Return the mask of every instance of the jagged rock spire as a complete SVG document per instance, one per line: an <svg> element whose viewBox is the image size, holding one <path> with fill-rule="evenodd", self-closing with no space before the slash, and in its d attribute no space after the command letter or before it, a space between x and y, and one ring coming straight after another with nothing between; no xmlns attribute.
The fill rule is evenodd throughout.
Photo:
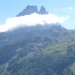
<svg viewBox="0 0 75 75"><path fill-rule="evenodd" d="M39 13L40 14L48 14L48 13L45 8L44 6L41 6Z"/></svg>

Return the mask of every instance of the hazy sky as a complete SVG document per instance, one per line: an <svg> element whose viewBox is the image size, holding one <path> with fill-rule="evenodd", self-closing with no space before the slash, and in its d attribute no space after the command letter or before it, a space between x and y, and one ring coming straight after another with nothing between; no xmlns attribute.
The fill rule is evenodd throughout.
<svg viewBox="0 0 75 75"><path fill-rule="evenodd" d="M11 17L12 18L24 9L26 9L24 8L28 5L37 5L39 10L40 6L42 6L43 5L49 13L53 14L59 17L63 16L67 17L65 16L68 16L68 19L63 23L62 24L63 26L69 29L75 29L75 0L0 0L0 25L4 24L9 17Z"/></svg>

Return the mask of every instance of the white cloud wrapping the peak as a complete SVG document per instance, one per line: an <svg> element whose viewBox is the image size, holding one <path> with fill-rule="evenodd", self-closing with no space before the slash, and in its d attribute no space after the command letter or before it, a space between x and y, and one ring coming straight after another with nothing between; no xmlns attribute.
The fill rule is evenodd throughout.
<svg viewBox="0 0 75 75"><path fill-rule="evenodd" d="M34 25L39 24L44 25L45 23L49 24L54 23L58 23L56 22L63 23L67 18L68 20L68 16L64 17L65 16L59 17L53 14L47 14L43 15L35 13L34 13L30 15L27 15L19 17L8 18L6 21L7 22L3 25L0 25L0 32L5 32L3 31L11 30L17 27L24 26L36 26Z"/></svg>

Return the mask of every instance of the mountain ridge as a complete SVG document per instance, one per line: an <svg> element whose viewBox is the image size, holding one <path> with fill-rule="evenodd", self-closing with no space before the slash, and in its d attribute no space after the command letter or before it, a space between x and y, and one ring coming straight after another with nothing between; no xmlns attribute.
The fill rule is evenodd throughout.
<svg viewBox="0 0 75 75"><path fill-rule="evenodd" d="M4 32L0 32L0 75L75 75L75 43L75 30L68 30L60 25L61 24L58 23L54 24L46 24L42 26L42 25L31 26L27 27L28 26L18 28L11 31ZM42 5L41 8L39 12L38 11L37 6L30 6L28 5L24 10L17 15L17 17L27 15L29 15L35 12L43 15L44 14L48 14L48 13Z"/></svg>
<svg viewBox="0 0 75 75"><path fill-rule="evenodd" d="M54 30L58 31L58 29L61 33L62 32L67 30L60 25L58 24L47 24L43 26L41 25L39 25L27 27L21 27L14 30L1 33L0 34L0 38L1 42L0 40L1 44L4 44L4 45L10 42L13 42L22 40L26 40L32 38L39 37L37 36L41 37L45 36L49 31L51 36L51 33L55 33L53 32ZM1 45L0 46L1 48Z"/></svg>

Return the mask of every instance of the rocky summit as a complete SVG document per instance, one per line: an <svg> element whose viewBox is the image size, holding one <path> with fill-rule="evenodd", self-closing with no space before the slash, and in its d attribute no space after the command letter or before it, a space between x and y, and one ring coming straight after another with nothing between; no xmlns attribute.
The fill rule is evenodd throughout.
<svg viewBox="0 0 75 75"><path fill-rule="evenodd" d="M21 12L17 15L17 17L27 15L29 15L33 13L44 14L48 14L48 13L45 8L46 7L42 6L41 7L39 11L38 10L37 6L33 6L27 5L27 7Z"/></svg>
<svg viewBox="0 0 75 75"><path fill-rule="evenodd" d="M44 7L45 6L41 6L41 8L39 12L37 13L42 14L48 14L48 13Z"/></svg>

